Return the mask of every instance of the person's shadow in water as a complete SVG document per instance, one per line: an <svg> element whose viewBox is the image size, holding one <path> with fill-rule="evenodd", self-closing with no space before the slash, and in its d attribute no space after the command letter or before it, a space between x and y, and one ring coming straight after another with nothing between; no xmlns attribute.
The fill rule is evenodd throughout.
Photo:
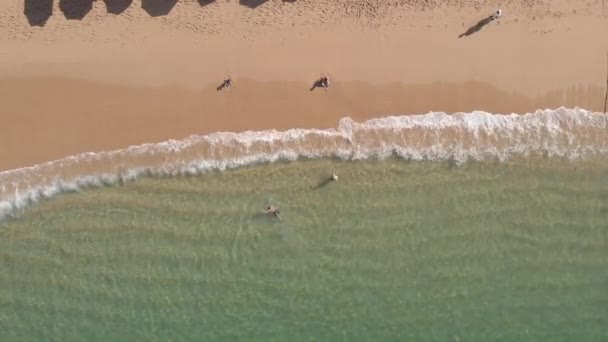
<svg viewBox="0 0 608 342"><path fill-rule="evenodd" d="M473 26L472 26L466 31L458 36L458 38L463 38L461 37L469 36L480 31L482 28L491 22L495 20L495 15L491 15L481 20Z"/></svg>
<svg viewBox="0 0 608 342"><path fill-rule="evenodd" d="M314 186L313 185L313 189L320 189L325 187L331 183L335 182L338 179L333 175L331 176L322 176L321 180Z"/></svg>

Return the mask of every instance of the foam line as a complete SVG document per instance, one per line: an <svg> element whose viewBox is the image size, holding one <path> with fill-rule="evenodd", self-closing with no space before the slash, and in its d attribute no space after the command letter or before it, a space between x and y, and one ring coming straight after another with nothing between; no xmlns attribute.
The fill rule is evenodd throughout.
<svg viewBox="0 0 608 342"><path fill-rule="evenodd" d="M533 113L500 115L480 111L450 114L435 112L419 115L388 116L357 123L348 117L342 118L335 129L305 129L250 131L238 133L221 132L204 135L194 135L182 140L171 140L154 144L150 143L113 151L81 154L54 161L0 173L0 220L15 216L30 206L59 194L131 181L142 175L193 175L215 170L221 171L255 164L297 160L301 158L320 158L335 157L345 160L383 159L393 155L408 160L425 160L432 161L451 160L459 162L492 158L504 161L512 157L537 154L572 159L608 156L608 114L594 113L578 108L559 108L554 110L539 110Z"/></svg>

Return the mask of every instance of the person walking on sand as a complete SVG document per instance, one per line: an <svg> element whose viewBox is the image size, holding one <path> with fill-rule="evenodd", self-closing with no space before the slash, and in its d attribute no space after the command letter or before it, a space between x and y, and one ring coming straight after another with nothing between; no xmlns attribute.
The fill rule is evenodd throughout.
<svg viewBox="0 0 608 342"><path fill-rule="evenodd" d="M319 80L320 85L327 91L330 83L329 77L327 76L322 76Z"/></svg>
<svg viewBox="0 0 608 342"><path fill-rule="evenodd" d="M312 91L317 88L321 87L325 89L325 91L327 91L330 83L330 80L328 76L322 76L321 78L317 79L313 85L310 89L310 91Z"/></svg>
<svg viewBox="0 0 608 342"><path fill-rule="evenodd" d="M478 32L484 27L490 23L496 20L502 16L502 10L498 9L497 11L487 17L482 19L474 25L467 29L467 31L459 35L458 38L463 38L461 37L469 36L477 32Z"/></svg>
<svg viewBox="0 0 608 342"><path fill-rule="evenodd" d="M232 83L232 79L228 76L226 76L223 81L221 85L216 89L219 91L226 91L230 90Z"/></svg>
<svg viewBox="0 0 608 342"><path fill-rule="evenodd" d="M491 19L492 21L498 19L502 16L502 11L503 10L499 9L491 16Z"/></svg>

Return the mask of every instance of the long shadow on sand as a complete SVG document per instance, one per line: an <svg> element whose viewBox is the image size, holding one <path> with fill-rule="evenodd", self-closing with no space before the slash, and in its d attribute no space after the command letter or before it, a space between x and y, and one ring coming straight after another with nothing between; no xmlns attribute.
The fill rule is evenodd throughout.
<svg viewBox="0 0 608 342"><path fill-rule="evenodd" d="M133 1L134 0L104 0L106 8L107 13L118 15L125 11L128 7L130 7Z"/></svg>
<svg viewBox="0 0 608 342"><path fill-rule="evenodd" d="M53 0L24 0L24 14L28 21L30 26L44 26L52 14L53 8Z"/></svg>
<svg viewBox="0 0 608 342"><path fill-rule="evenodd" d="M471 27L466 31L458 36L458 38L464 37L465 36L469 36L479 31L485 26L494 20L496 18L492 15L489 16L481 20L473 26Z"/></svg>
<svg viewBox="0 0 608 342"><path fill-rule="evenodd" d="M167 15L171 11L178 1L179 0L142 0L142 7L150 16L154 17Z"/></svg>
<svg viewBox="0 0 608 342"><path fill-rule="evenodd" d="M66 19L71 20L82 20L91 10L93 6L93 0L60 0L59 3L60 10L62 11Z"/></svg>
<svg viewBox="0 0 608 342"><path fill-rule="evenodd" d="M250 8L254 9L259 6L263 4L269 0L239 0L239 4L243 6L246 6Z"/></svg>

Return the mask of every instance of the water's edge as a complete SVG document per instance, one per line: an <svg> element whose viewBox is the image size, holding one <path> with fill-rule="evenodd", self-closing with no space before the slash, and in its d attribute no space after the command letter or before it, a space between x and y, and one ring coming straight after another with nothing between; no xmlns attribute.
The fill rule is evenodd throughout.
<svg viewBox="0 0 608 342"><path fill-rule="evenodd" d="M412 161L452 161L460 163L470 160L494 159L504 161L511 158L538 155L576 160L608 156L608 115L578 108L568 109L563 107L553 110L547 109L525 114L495 114L479 111L451 114L436 112L420 115L387 116L358 123L347 117L341 119L337 129L304 129L253 131L237 133L225 132L191 136L183 140L171 140L154 144L150 143L107 152L85 153L33 166L0 173L0 221L19 215L25 208L62 193L78 191L85 188L105 186L131 181L142 175L168 176L179 175L193 175L215 170L221 171L240 167L279 161L294 161L299 159L334 158L345 160L385 159L392 156Z"/></svg>

